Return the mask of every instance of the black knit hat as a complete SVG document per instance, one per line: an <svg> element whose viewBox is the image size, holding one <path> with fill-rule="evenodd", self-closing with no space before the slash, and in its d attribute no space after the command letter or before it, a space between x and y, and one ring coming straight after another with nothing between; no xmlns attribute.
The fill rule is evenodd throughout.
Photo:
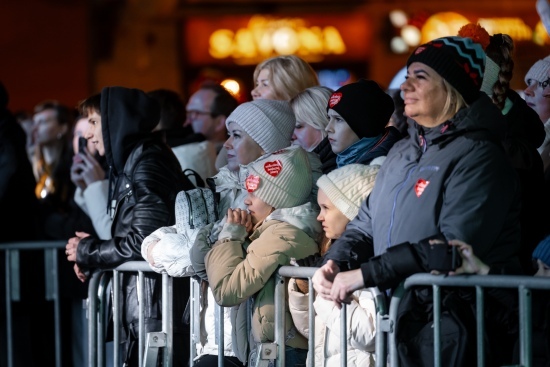
<svg viewBox="0 0 550 367"><path fill-rule="evenodd" d="M434 69L437 73L457 90L469 105L478 98L482 82L485 65L485 54L481 44L474 42L471 38L455 37L443 37L431 41L416 48L407 61L407 67L414 62L420 62Z"/></svg>
<svg viewBox="0 0 550 367"><path fill-rule="evenodd" d="M375 137L383 133L386 126L394 110L394 106L393 99L386 93L380 87L377 83L371 80L361 79L359 81L342 86L332 94L328 102L327 112L330 108L338 113L344 119L359 138L368 137Z"/></svg>

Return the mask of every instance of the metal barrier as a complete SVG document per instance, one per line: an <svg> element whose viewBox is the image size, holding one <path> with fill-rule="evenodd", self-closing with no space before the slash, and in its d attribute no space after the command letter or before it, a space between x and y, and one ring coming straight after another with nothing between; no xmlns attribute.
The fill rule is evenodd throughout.
<svg viewBox="0 0 550 367"><path fill-rule="evenodd" d="M433 290L434 304L434 367L441 367L441 338L440 331L441 303L441 287L472 287L476 288L477 350L477 362L479 367L484 366L485 359L484 348L484 340L482 336L484 332L484 297L483 288L497 288L518 289L519 303L520 338L520 366L531 366L532 360L531 339L532 335L531 310L531 289L550 290L550 283L549 278L524 276L490 275L466 275L452 276L421 274L416 274L406 279L393 295L390 304L389 321L395 325L398 307L404 291L419 286L431 286ZM390 366L398 367L397 349L395 337L395 327L391 327L383 331L389 333ZM377 359L385 355L377 355Z"/></svg>
<svg viewBox="0 0 550 367"><path fill-rule="evenodd" d="M7 367L14 367L13 344L12 302L20 301L21 294L20 283L20 271L19 251L33 251L40 250L44 251L45 271L45 299L54 303L55 352L55 363L56 367L61 367L61 339L60 316L59 283L57 256L57 250L61 248L65 248L67 241L27 241L23 242L16 242L4 243L0 245L0 251L5 251L5 283L6 321L7 353Z"/></svg>
<svg viewBox="0 0 550 367"><path fill-rule="evenodd" d="M100 291L100 285L105 285L103 274L107 272L112 272L113 303L114 351L113 361L115 366L119 365L120 357L120 338L122 311L120 304L121 293L120 286L120 272L138 272L138 288L139 318L138 322L139 338L138 345L140 366L155 366L159 349L164 347L163 360L163 366L172 367L173 342L172 311L172 278L166 274L162 274L162 331L145 334L144 305L139 298L144 292L144 272L153 272L146 261L131 261L123 264L114 269L98 269L92 276L90 280L88 297L89 303L88 311L89 333L88 337L89 349L89 367L104 366L105 361L104 342L105 319L107 298L104 291Z"/></svg>
<svg viewBox="0 0 550 367"><path fill-rule="evenodd" d="M284 346L285 315L286 307L285 303L286 297L286 286L285 277L294 278L308 279L309 290L313 290L312 278L315 272L318 268L312 267L281 266L276 276L275 297L275 344L278 346ZM386 355L386 343L383 339L378 337L378 329L379 317L387 313L385 297L377 288L367 288L372 293L377 311L377 334L375 347L376 363L377 367L385 366L385 361L379 361L378 355ZM313 367L315 364L315 324L314 320L315 316L313 303L315 298L314 292L310 291L308 297L309 303L308 318L309 316L308 366ZM347 305L343 305L340 312L340 365L344 367L347 366ZM277 367L285 367L285 348L277 348L277 354L276 363Z"/></svg>

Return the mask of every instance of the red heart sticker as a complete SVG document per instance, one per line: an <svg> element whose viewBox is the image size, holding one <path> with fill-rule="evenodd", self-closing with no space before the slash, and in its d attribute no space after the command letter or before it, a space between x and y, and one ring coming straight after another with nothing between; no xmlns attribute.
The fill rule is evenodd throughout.
<svg viewBox="0 0 550 367"><path fill-rule="evenodd" d="M330 98L329 101L329 107L332 108L339 103L342 97L342 93L338 92L339 93L333 93Z"/></svg>
<svg viewBox="0 0 550 367"><path fill-rule="evenodd" d="M427 47L421 46L419 47L415 50L414 54L417 55L424 51L426 48Z"/></svg>
<svg viewBox="0 0 550 367"><path fill-rule="evenodd" d="M282 170L282 163L279 159L275 161L267 162L264 165L264 170L270 175L274 177L276 177Z"/></svg>
<svg viewBox="0 0 550 367"><path fill-rule="evenodd" d="M246 188L248 192L253 192L258 188L260 180L260 176L250 175L246 178L245 182Z"/></svg>
<svg viewBox="0 0 550 367"><path fill-rule="evenodd" d="M415 185L414 189L417 197L420 197L424 191L429 184L431 182L423 179L419 179Z"/></svg>

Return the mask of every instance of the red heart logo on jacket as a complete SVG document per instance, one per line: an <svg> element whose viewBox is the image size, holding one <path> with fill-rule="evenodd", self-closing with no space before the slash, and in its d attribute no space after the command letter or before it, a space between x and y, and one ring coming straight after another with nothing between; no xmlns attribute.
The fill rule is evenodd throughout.
<svg viewBox="0 0 550 367"><path fill-rule="evenodd" d="M415 192L417 197L420 197L429 183L429 181L423 179L419 179L416 183L414 187Z"/></svg>

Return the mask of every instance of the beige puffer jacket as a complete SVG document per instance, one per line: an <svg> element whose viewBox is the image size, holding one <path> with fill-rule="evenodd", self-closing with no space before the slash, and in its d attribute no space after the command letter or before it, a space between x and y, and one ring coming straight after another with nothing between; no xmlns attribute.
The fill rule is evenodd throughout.
<svg viewBox="0 0 550 367"><path fill-rule="evenodd" d="M249 237L249 244L245 251L241 241L220 238L205 258L207 274L216 302L225 306L232 306L243 303L250 297L254 297L254 302L251 326L253 339L250 343L267 342L274 342L274 276L279 266L290 264L291 258L301 259L318 252L318 246L314 238L318 238L322 228L316 220L317 210L309 203L295 208L275 210ZM307 349L307 340L296 332L287 306L286 325L287 345L296 348Z"/></svg>

